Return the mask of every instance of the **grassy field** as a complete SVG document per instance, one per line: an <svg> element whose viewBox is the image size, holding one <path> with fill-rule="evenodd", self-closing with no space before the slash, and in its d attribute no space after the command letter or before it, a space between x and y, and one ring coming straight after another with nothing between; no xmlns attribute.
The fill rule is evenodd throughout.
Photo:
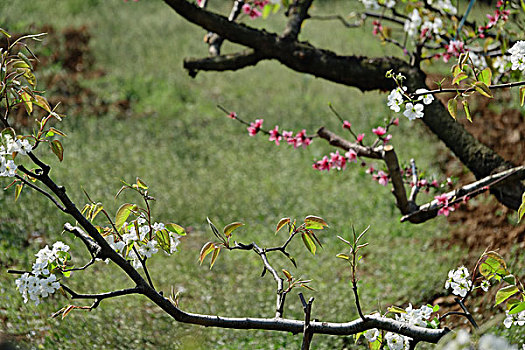
<svg viewBox="0 0 525 350"><path fill-rule="evenodd" d="M313 318L330 321L346 321L357 317L349 282L349 269L335 255L345 249L335 235L349 236L352 224L359 230L371 224L360 282L363 307L366 313L392 305L421 304L442 291L446 274L462 257L460 249L442 249L433 242L448 235L446 221L441 218L421 225L401 224L389 188L377 185L356 165L343 172L322 173L311 170L311 163L331 150L319 139L306 150L294 150L285 145L274 147L264 136L248 137L244 127L226 118L215 106L221 104L249 120L262 116L267 127L277 124L282 128L314 132L321 124L340 132L340 126L327 108L330 101L357 129L367 133L388 115L384 94L365 93L293 72L275 62L264 62L255 67L232 73L202 73L192 80L181 67L184 56L206 56L202 30L182 20L161 1L41 1L1 3L0 26L11 31L28 31L31 25L53 24L57 28L86 25L93 37L90 44L97 65L106 75L81 82L107 100L132 99L131 114L125 117L114 113L93 117L88 112L71 115L60 124L68 135L64 163L43 155L53 166L53 179L66 186L79 207L85 203L82 188L113 213L121 203L113 199L122 179L132 182L137 175L148 183L157 199L153 212L157 221L172 221L191 229L175 256L152 259L150 269L156 285L163 291L182 290L181 308L188 311L234 316L272 317L274 285L269 276L259 278L261 267L256 255L243 252L222 253L212 271L197 262L199 248L212 236L205 223L207 215L218 225L240 220L246 224L238 233L237 240L268 245L283 241L285 236L273 236L273 227L282 216L301 218L312 213L327 219L331 228L319 234L324 246L314 258L298 241L291 246L300 268L294 269L288 262L275 259L295 275L310 279L317 292L303 291L307 297L316 296ZM203 328L176 323L142 297L126 297L105 301L94 312L73 312L64 321L47 317L69 301L60 295L37 307L24 303L15 288L14 277L6 274L6 268L28 268L37 249L58 239L71 245L78 265L89 258L79 242L60 232L66 217L38 195L25 190L20 201L14 203L12 191L0 192L0 260L1 264L0 291L1 331L37 349L133 349L214 348L297 349L302 338L288 334ZM345 53L376 55L399 52L380 45L371 37L370 28L348 30L336 23L309 23L305 25L303 39ZM403 161L416 157L419 166L435 172L434 155L434 139L423 131L420 124L403 121L392 139ZM88 272L73 275L69 284L81 292L107 291L131 286L129 281L112 266L99 263ZM342 348L353 343L352 339L316 335L313 346L318 349ZM313 10L319 13L350 12L346 1L322 2ZM293 292L288 299L285 316L302 318L300 301ZM284 23L280 15L265 22L255 21L255 25L265 25L271 30L281 30ZM232 50L234 45L226 44L225 51ZM118 200L139 200L130 196Z"/></svg>

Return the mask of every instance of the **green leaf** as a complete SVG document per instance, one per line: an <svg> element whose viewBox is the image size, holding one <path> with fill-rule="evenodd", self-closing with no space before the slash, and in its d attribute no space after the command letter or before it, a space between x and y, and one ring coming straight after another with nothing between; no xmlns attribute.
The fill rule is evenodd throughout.
<svg viewBox="0 0 525 350"><path fill-rule="evenodd" d="M210 265L210 269L212 269L213 265L214 265L216 260L219 255L221 248L217 246L217 247L214 248L212 256Z"/></svg>
<svg viewBox="0 0 525 350"><path fill-rule="evenodd" d="M512 304L511 307L509 309L509 314L515 314L521 312L525 310L525 302L523 301Z"/></svg>
<svg viewBox="0 0 525 350"><path fill-rule="evenodd" d="M139 188L146 190L148 189L148 187L141 179L137 177L136 179L136 183Z"/></svg>
<svg viewBox="0 0 525 350"><path fill-rule="evenodd" d="M282 218L277 225L277 227L275 233L276 233L285 225L289 223L290 223L291 219L289 218Z"/></svg>
<svg viewBox="0 0 525 350"><path fill-rule="evenodd" d="M307 233L302 233L302 239L307 249L314 255L315 255L316 249L316 247L313 240L312 239Z"/></svg>
<svg viewBox="0 0 525 350"><path fill-rule="evenodd" d="M17 52L19 53L17 54L19 58L23 60L30 68L32 71L33 69L33 68L32 64L28 58L21 52Z"/></svg>
<svg viewBox="0 0 525 350"><path fill-rule="evenodd" d="M521 86L523 87L520 87L519 92L520 105L523 106L525 101L525 86Z"/></svg>
<svg viewBox="0 0 525 350"><path fill-rule="evenodd" d="M468 76L466 73L462 72L461 72L453 79L452 84L460 84L458 83L465 79L469 77Z"/></svg>
<svg viewBox="0 0 525 350"><path fill-rule="evenodd" d="M516 284L516 279L514 275L512 274L510 274L508 275L504 277L503 276L503 281L504 281L509 284L513 285Z"/></svg>
<svg viewBox="0 0 525 350"><path fill-rule="evenodd" d="M489 98L493 98L493 97L492 93L488 87L484 82L478 81L479 82L475 82L473 85L476 91L480 93L480 94Z"/></svg>
<svg viewBox="0 0 525 350"><path fill-rule="evenodd" d="M52 127L50 127L48 131L49 132L54 133L52 134L57 134L61 136L67 137L67 135L63 132L60 130L56 129Z"/></svg>
<svg viewBox="0 0 525 350"><path fill-rule="evenodd" d="M451 99L448 101L448 105L447 107L450 115L456 120L457 116L457 100L455 99Z"/></svg>
<svg viewBox="0 0 525 350"><path fill-rule="evenodd" d="M522 218L525 213L525 191L522 195L522 202L518 210L518 223L520 222Z"/></svg>
<svg viewBox="0 0 525 350"><path fill-rule="evenodd" d="M1 33L8 38L11 38L11 36L8 32L1 28L0 29L0 33Z"/></svg>
<svg viewBox="0 0 525 350"><path fill-rule="evenodd" d="M53 152L62 163L63 160L63 155L64 149L60 141L58 140L52 140L50 144L51 149Z"/></svg>
<svg viewBox="0 0 525 350"><path fill-rule="evenodd" d="M439 309L440 308L438 304L437 304L435 305L434 305L432 309L434 311L432 312L437 312Z"/></svg>
<svg viewBox="0 0 525 350"><path fill-rule="evenodd" d="M17 201L20 195L23 188L23 184L17 184L15 188L15 201Z"/></svg>
<svg viewBox="0 0 525 350"><path fill-rule="evenodd" d="M492 72L490 68L488 67L484 69L478 76L479 81L483 82L486 86L490 86L491 84L492 76Z"/></svg>
<svg viewBox="0 0 525 350"><path fill-rule="evenodd" d="M387 308L388 312L395 313L406 314L406 311L403 309L396 306L391 306Z"/></svg>
<svg viewBox="0 0 525 350"><path fill-rule="evenodd" d="M497 305L503 302L508 299L519 291L518 287L514 285L510 285L500 289L497 293L495 299L495 305Z"/></svg>
<svg viewBox="0 0 525 350"><path fill-rule="evenodd" d="M223 230L224 234L226 237L230 237L231 236L233 231L238 228L244 225L243 223L239 222L233 222L235 223L231 223L225 226Z"/></svg>
<svg viewBox="0 0 525 350"><path fill-rule="evenodd" d="M24 91L19 94L23 102L27 112L30 115L32 113L33 109L32 99L30 95L26 92Z"/></svg>
<svg viewBox="0 0 525 350"><path fill-rule="evenodd" d="M305 228L308 229L324 229L325 226L328 226L324 219L321 218L316 216L307 216L304 221L306 225Z"/></svg>
<svg viewBox="0 0 525 350"><path fill-rule="evenodd" d="M165 224L166 229L171 232L175 233L181 236L185 236L186 234L185 229L179 225L174 223L167 223L169 224Z"/></svg>
<svg viewBox="0 0 525 350"><path fill-rule="evenodd" d="M485 259L479 268L479 271L486 279L495 278L500 281L502 275L503 276L508 275L505 262L503 258L498 253L494 252L489 252L484 255L484 259Z"/></svg>
<svg viewBox="0 0 525 350"><path fill-rule="evenodd" d="M336 257L339 258L347 260L350 260L351 258L350 256L346 254L340 253L341 254L337 254Z"/></svg>
<svg viewBox="0 0 525 350"><path fill-rule="evenodd" d="M126 221L131 213L137 210L137 205L129 203L124 203L126 204L121 205L119 209L117 211L115 218L115 225L118 231L120 231Z"/></svg>
<svg viewBox="0 0 525 350"><path fill-rule="evenodd" d="M272 4L266 4L263 9L262 14L262 18L265 19L269 16L272 10Z"/></svg>
<svg viewBox="0 0 525 350"><path fill-rule="evenodd" d="M166 229L162 229L164 230L160 230L155 233L156 239L156 240L161 248L162 249L167 253L170 253L171 249L171 241L169 235L169 231Z"/></svg>
<svg viewBox="0 0 525 350"><path fill-rule="evenodd" d="M472 124L472 120L469 105L467 101L465 100L462 101L463 107L467 120L469 120Z"/></svg>
<svg viewBox="0 0 525 350"><path fill-rule="evenodd" d="M97 215L103 210L103 206L102 203L96 203L93 207L93 208L91 216L91 220L94 220Z"/></svg>

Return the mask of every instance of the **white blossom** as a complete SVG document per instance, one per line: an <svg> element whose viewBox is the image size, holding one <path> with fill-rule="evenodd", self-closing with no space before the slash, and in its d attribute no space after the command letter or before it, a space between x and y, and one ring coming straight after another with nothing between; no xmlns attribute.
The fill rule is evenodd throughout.
<svg viewBox="0 0 525 350"><path fill-rule="evenodd" d="M52 294L58 289L60 288L60 284L57 280L56 276L52 273L48 278L42 279L41 278L40 295L42 297L46 297Z"/></svg>
<svg viewBox="0 0 525 350"><path fill-rule="evenodd" d="M40 263L36 262L32 265L32 273L36 276L45 275L46 277L50 273L48 267L47 269L48 263L49 262L45 261Z"/></svg>
<svg viewBox="0 0 525 350"><path fill-rule="evenodd" d="M518 69L522 71L525 70L525 41L518 41L508 51L511 54L510 61L512 64L512 68L510 69L514 70Z"/></svg>
<svg viewBox="0 0 525 350"><path fill-rule="evenodd" d="M487 280L483 280L480 285L481 289L486 292L487 292L490 286L490 282Z"/></svg>
<svg viewBox="0 0 525 350"><path fill-rule="evenodd" d="M434 102L434 96L431 94L423 94L425 95L420 95L418 98L418 100L422 100L425 105L428 105L432 103L433 100ZM428 90L426 89L417 89L416 92L416 94L428 92Z"/></svg>
<svg viewBox="0 0 525 350"><path fill-rule="evenodd" d="M379 330L376 328L372 328L374 329L370 329L365 332L364 335L367 340L372 343L376 341L379 334Z"/></svg>
<svg viewBox="0 0 525 350"><path fill-rule="evenodd" d="M400 112L400 107L403 103L404 99L403 98L403 93L408 88L404 87L400 88L399 87L393 90L392 90L388 97L387 107L388 105L391 110L392 110L396 112Z"/></svg>
<svg viewBox="0 0 525 350"><path fill-rule="evenodd" d="M407 20L406 20L404 25L404 29L407 34L412 37L416 35L418 33L418 29L422 22L422 19L417 9L414 9Z"/></svg>
<svg viewBox="0 0 525 350"><path fill-rule="evenodd" d="M402 114L407 117L409 120L413 120L417 118L422 118L424 115L423 111L424 107L423 104L418 103L414 105L414 104L410 103L410 102L405 105L406 110Z"/></svg>
<svg viewBox="0 0 525 350"><path fill-rule="evenodd" d="M501 74L505 73L507 71L508 67L508 63L510 63L510 57L506 56L497 56L493 61L493 65L494 69L498 69L496 70Z"/></svg>
<svg viewBox="0 0 525 350"><path fill-rule="evenodd" d="M385 335L385 339L387 340L387 344L390 350L401 350L404 348L405 344L405 337L401 336L401 335L390 332Z"/></svg>
<svg viewBox="0 0 525 350"><path fill-rule="evenodd" d="M139 253L147 258L149 258L154 254L158 252L158 251L157 247L156 249L157 241L153 240L151 240L145 245L143 245L139 247L138 251Z"/></svg>
<svg viewBox="0 0 525 350"><path fill-rule="evenodd" d="M47 262L55 259L55 255L53 251L53 250L50 249L48 245L47 245L43 248L36 254L34 255L37 257L36 262L38 263Z"/></svg>
<svg viewBox="0 0 525 350"><path fill-rule="evenodd" d="M525 325L525 311L522 311L516 314L509 314L509 312L507 309L506 313L506 317L503 323L505 323L504 324L506 328L510 328L512 325L516 325L521 326Z"/></svg>
<svg viewBox="0 0 525 350"><path fill-rule="evenodd" d="M450 270L448 274L448 278L445 284L445 289L451 288L453 289L452 293L459 296L464 297L470 290L472 286L472 282L469 278L469 273L466 267L462 266L455 270Z"/></svg>

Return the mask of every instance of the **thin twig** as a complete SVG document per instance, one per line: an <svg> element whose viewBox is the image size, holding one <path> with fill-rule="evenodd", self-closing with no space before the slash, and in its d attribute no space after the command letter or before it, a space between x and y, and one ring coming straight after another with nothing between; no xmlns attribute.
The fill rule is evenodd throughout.
<svg viewBox="0 0 525 350"><path fill-rule="evenodd" d="M59 209L63 212L67 212L66 208L64 207L49 193L23 178L24 177L17 175L19 174L15 174L15 177L23 183L32 189L42 194L52 201L53 204ZM24 172L22 169L21 170Z"/></svg>

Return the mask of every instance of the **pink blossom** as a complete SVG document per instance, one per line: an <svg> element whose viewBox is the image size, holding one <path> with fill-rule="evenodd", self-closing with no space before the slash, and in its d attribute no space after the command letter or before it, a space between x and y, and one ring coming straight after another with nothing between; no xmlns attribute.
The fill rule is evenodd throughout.
<svg viewBox="0 0 525 350"><path fill-rule="evenodd" d="M282 136L287 142L290 138L293 138L293 132L289 131L284 131L283 129Z"/></svg>
<svg viewBox="0 0 525 350"><path fill-rule="evenodd" d="M232 119L237 119L237 115L236 112L232 112L230 113L229 113L228 117Z"/></svg>
<svg viewBox="0 0 525 350"><path fill-rule="evenodd" d="M295 149L296 148L302 145L304 149L305 148L309 145L311 144L311 138L306 137L306 131L304 128L302 131L298 132L294 138L292 139L288 139L287 142L293 145Z"/></svg>
<svg viewBox="0 0 525 350"><path fill-rule="evenodd" d="M385 172L381 171L379 171L377 175L378 179L378 182L380 185L387 186L388 182L388 176Z"/></svg>
<svg viewBox="0 0 525 350"><path fill-rule="evenodd" d="M449 58L453 56L458 57L461 53L465 51L464 48L464 44L462 41L456 40L451 40L449 44L445 45L446 51L447 50L445 54L443 54L443 58L444 62L448 62Z"/></svg>
<svg viewBox="0 0 525 350"><path fill-rule="evenodd" d="M261 128L263 123L263 119L256 119L255 122L250 123L250 127L247 128L248 131L250 136L254 136L259 132Z"/></svg>
<svg viewBox="0 0 525 350"><path fill-rule="evenodd" d="M428 184L428 180L424 179L423 179L419 181L419 185L417 186L422 187L429 185Z"/></svg>
<svg viewBox="0 0 525 350"><path fill-rule="evenodd" d="M338 170L344 170L346 166L346 163L347 161L345 157L339 154L339 151L336 151L336 153L330 153L330 160L331 166L337 169Z"/></svg>
<svg viewBox="0 0 525 350"><path fill-rule="evenodd" d="M380 137L384 135L385 133L386 135L386 129L380 126L379 127L372 129L373 133Z"/></svg>
<svg viewBox="0 0 525 350"><path fill-rule="evenodd" d="M269 132L270 134L269 141L275 141L275 144L278 145L281 143L279 142L282 138L282 137L279 133L277 124L274 129Z"/></svg>
<svg viewBox="0 0 525 350"><path fill-rule="evenodd" d="M451 207L447 206L444 207L439 209L437 215L443 215L448 217L450 213L451 211L452 213L455 209Z"/></svg>
<svg viewBox="0 0 525 350"><path fill-rule="evenodd" d="M392 123L393 125L398 126L399 124L399 118L396 118Z"/></svg>
<svg viewBox="0 0 525 350"><path fill-rule="evenodd" d="M351 129L351 123L346 120L344 120L343 123L343 128L346 129Z"/></svg>
<svg viewBox="0 0 525 350"><path fill-rule="evenodd" d="M389 134L387 136L383 138L383 143L385 144L389 142L392 138L392 136L393 135Z"/></svg>
<svg viewBox="0 0 525 350"><path fill-rule="evenodd" d="M345 155L349 162L353 162L357 163L357 154L354 150L350 149L349 151L345 153Z"/></svg>
<svg viewBox="0 0 525 350"><path fill-rule="evenodd" d="M438 184L436 180L433 180L431 184L430 185L431 187L438 188Z"/></svg>
<svg viewBox="0 0 525 350"><path fill-rule="evenodd" d="M242 11L246 14L250 14L251 8L252 7L248 4L244 4L242 7Z"/></svg>
<svg viewBox="0 0 525 350"><path fill-rule="evenodd" d="M254 19L259 17L263 14L255 7L253 7L248 4L244 4L242 8L242 10L245 14L249 15L251 19Z"/></svg>
<svg viewBox="0 0 525 350"><path fill-rule="evenodd" d="M365 135L366 134L362 133L357 135L357 139L356 139L358 143L361 143L363 140Z"/></svg>
<svg viewBox="0 0 525 350"><path fill-rule="evenodd" d="M448 204L449 197L445 194L440 194L442 195L435 196L434 199L437 200L437 204L439 205L443 205L447 206Z"/></svg>
<svg viewBox="0 0 525 350"><path fill-rule="evenodd" d="M332 165L328 157L326 156L324 156L322 160L318 161L317 162L313 164L313 168L318 170L320 171L325 170L329 171Z"/></svg>
<svg viewBox="0 0 525 350"><path fill-rule="evenodd" d="M373 174L375 171L374 167L372 166L370 166L366 171L367 174Z"/></svg>
<svg viewBox="0 0 525 350"><path fill-rule="evenodd" d="M380 22L378 21L373 21L373 27L374 25L373 31L373 35L377 35L381 33L383 30L383 28Z"/></svg>

